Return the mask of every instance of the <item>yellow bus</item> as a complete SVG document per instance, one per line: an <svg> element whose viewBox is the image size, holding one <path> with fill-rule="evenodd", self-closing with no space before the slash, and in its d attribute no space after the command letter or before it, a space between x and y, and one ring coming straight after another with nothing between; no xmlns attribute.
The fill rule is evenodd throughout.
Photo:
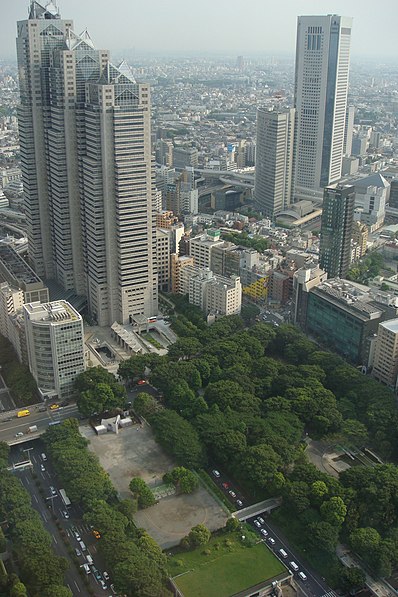
<svg viewBox="0 0 398 597"><path fill-rule="evenodd" d="M27 409L23 409L25 410L18 411L17 416L18 418L28 416L30 415L30 411Z"/></svg>

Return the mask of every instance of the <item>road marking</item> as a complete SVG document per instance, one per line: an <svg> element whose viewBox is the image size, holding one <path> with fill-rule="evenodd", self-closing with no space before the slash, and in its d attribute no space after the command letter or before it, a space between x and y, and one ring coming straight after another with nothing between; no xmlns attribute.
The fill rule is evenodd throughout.
<svg viewBox="0 0 398 597"><path fill-rule="evenodd" d="M39 503L37 496L34 494L33 495L34 500L35 498L36 503Z"/></svg>
<svg viewBox="0 0 398 597"><path fill-rule="evenodd" d="M27 484L30 485L30 482L27 476L25 479Z"/></svg>
<svg viewBox="0 0 398 597"><path fill-rule="evenodd" d="M77 583L75 579L74 582L74 583L79 592L81 592L81 591L78 584Z"/></svg>
<svg viewBox="0 0 398 597"><path fill-rule="evenodd" d="M57 540L56 539L54 535L53 538L53 539L56 544L58 544Z"/></svg>
<svg viewBox="0 0 398 597"><path fill-rule="evenodd" d="M44 520L47 522L48 520L46 516L45 512L41 512L41 514Z"/></svg>

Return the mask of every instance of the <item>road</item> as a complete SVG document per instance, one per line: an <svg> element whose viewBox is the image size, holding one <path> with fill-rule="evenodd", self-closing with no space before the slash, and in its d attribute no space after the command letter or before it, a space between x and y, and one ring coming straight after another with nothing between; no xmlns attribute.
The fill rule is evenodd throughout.
<svg viewBox="0 0 398 597"><path fill-rule="evenodd" d="M267 547L274 552L294 575L297 584L303 594L307 597L335 597L334 593L321 577L309 567L307 563L300 557L295 554L286 538L275 525L267 520L269 512L265 510L261 513L246 519L246 520L262 538L264 537L260 529L253 522L260 517L265 521L261 524L261 528L266 530L268 534L265 540ZM249 509L252 504L239 490L231 479L226 476L221 470L214 467L213 469L208 471L213 480L224 493L227 499L236 506L239 510L243 508ZM284 549L288 556L283 559L279 554L279 549ZM289 562L294 562L298 565L298 570L294 571ZM300 571L306 575L307 580L303 581L299 576ZM236 504L237 499L241 499L242 507ZM230 495L229 491L233 491L236 495L235 498ZM270 538L274 539L275 543L271 545ZM216 470L218 475L213 474Z"/></svg>
<svg viewBox="0 0 398 597"><path fill-rule="evenodd" d="M94 537L90 528L81 519L79 509L73 506L65 508L58 490L60 486L53 468L48 457L44 462L41 454L45 452L44 444L39 440L27 442L21 446L13 446L10 455L10 461L11 465L31 459L34 468L16 471L15 473L31 496L32 500L32 505L37 511L42 519L43 525L53 538L53 548L55 553L66 558L70 562L70 566L65 575L65 583L70 589L74 597L86 597L87 589L77 568L71 559L52 514L56 516L65 532L72 548L81 550L73 530L79 534L87 549L78 558L82 565L87 562L87 555L91 556L94 561L95 568L100 571L104 569L97 552L97 541ZM88 576L90 584L96 595L106 597L112 593L109 587L105 590L94 576L92 567L92 571ZM36 474L41 486L44 490L44 496L42 496L31 472ZM55 488L56 494L52 497L51 486ZM68 518L64 517L64 512L68 513Z"/></svg>
<svg viewBox="0 0 398 597"><path fill-rule="evenodd" d="M268 534L264 541L268 548L273 551L293 574L297 585L302 593L308 597L322 597L326 595L333 597L334 593L327 585L324 580L315 573L302 558L296 555L291 548L286 538L274 524L266 520L267 512L249 519L247 521L260 536L264 537L260 530L264 529ZM254 523L254 520L258 520L260 516L264 521L259 529ZM303 572L307 578L305 581L301 580L299 573ZM279 550L282 549L287 553L287 557L282 557ZM299 569L294 570L291 562L295 563ZM274 540L275 544L271 544L270 538Z"/></svg>
<svg viewBox="0 0 398 597"><path fill-rule="evenodd" d="M72 417L80 417L77 407L74 403L56 410L51 410L42 404L27 407L31 414L25 417L17 418L16 414L18 411L3 413L0 416L0 439L10 445L23 443L39 437L48 428L49 424ZM37 432L31 434L27 433L29 426L37 425ZM23 436L16 438L16 433L23 433Z"/></svg>

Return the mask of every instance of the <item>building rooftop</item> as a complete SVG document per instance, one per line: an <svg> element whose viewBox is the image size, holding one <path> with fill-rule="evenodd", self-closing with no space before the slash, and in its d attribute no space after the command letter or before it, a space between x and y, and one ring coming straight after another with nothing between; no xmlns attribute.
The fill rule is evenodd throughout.
<svg viewBox="0 0 398 597"><path fill-rule="evenodd" d="M398 319L392 319L394 320L389 320L384 322L379 325L381 325L388 330L396 334L398 333Z"/></svg>
<svg viewBox="0 0 398 597"><path fill-rule="evenodd" d="M15 281L21 286L40 283L42 285L42 281L27 263L11 246L0 244L0 264Z"/></svg>
<svg viewBox="0 0 398 597"><path fill-rule="evenodd" d="M50 303L43 303L37 302L25 304L24 308L29 315L31 320L36 321L41 321L50 322L55 324L81 320L82 319L79 313L66 301L55 301Z"/></svg>

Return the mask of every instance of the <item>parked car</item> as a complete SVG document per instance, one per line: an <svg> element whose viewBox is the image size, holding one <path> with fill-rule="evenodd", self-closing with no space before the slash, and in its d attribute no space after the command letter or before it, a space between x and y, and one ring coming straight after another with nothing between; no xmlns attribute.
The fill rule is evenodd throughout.
<svg viewBox="0 0 398 597"><path fill-rule="evenodd" d="M42 472L46 472L44 471L46 470L44 465L42 463L40 466L40 469Z"/></svg>
<svg viewBox="0 0 398 597"><path fill-rule="evenodd" d="M215 469L212 472L212 473L216 478L220 478L220 476L221 476L219 471Z"/></svg>
<svg viewBox="0 0 398 597"><path fill-rule="evenodd" d="M77 557L80 557L82 555L81 551L77 548L75 548L75 553Z"/></svg>
<svg viewBox="0 0 398 597"><path fill-rule="evenodd" d="M222 485L223 488L227 490L228 488L229 490L230 485L231 484L227 482L223 482Z"/></svg>
<svg viewBox="0 0 398 597"><path fill-rule="evenodd" d="M275 545L275 539L271 537L268 537L267 541L268 539L268 541L272 546Z"/></svg>
<svg viewBox="0 0 398 597"><path fill-rule="evenodd" d="M265 520L261 517L258 517L258 521L259 521L261 525L265 524Z"/></svg>
<svg viewBox="0 0 398 597"><path fill-rule="evenodd" d="M263 536L266 537L268 536L268 532L263 528L262 527L260 531Z"/></svg>
<svg viewBox="0 0 398 597"><path fill-rule="evenodd" d="M65 509L62 513L64 518L67 519L69 519L69 514Z"/></svg>
<svg viewBox="0 0 398 597"><path fill-rule="evenodd" d="M57 493L56 489L52 486L50 486L50 491L52 496L57 495Z"/></svg>
<svg viewBox="0 0 398 597"><path fill-rule="evenodd" d="M236 498L236 494L233 490L229 490L228 494L229 492L229 494L232 498Z"/></svg>
<svg viewBox="0 0 398 597"><path fill-rule="evenodd" d="M107 581L109 581L109 577L110 578L108 573L105 570L103 573L103 578Z"/></svg>
<svg viewBox="0 0 398 597"><path fill-rule="evenodd" d="M237 500L236 501L236 505L241 508L243 507L243 502L239 499Z"/></svg>
<svg viewBox="0 0 398 597"><path fill-rule="evenodd" d="M262 527L261 526L260 522L256 519L255 521L254 519L254 525L258 528Z"/></svg>

